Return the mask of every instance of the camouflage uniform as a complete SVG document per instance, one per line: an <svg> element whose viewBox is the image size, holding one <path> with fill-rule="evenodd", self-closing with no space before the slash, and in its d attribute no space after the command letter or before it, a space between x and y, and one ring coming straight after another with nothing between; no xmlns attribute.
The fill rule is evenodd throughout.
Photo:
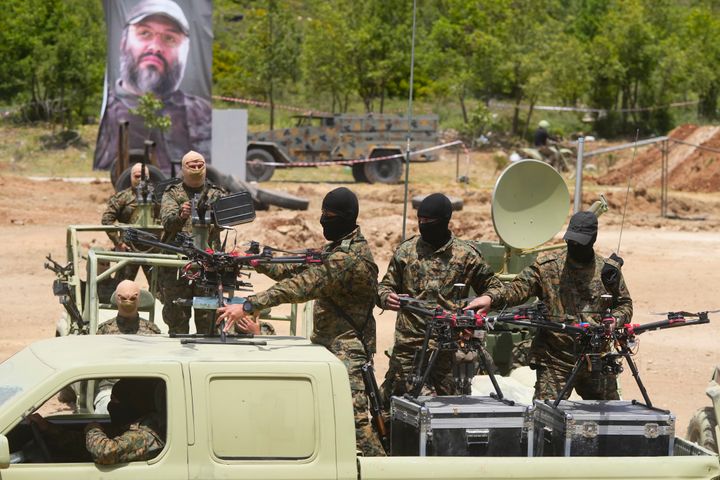
<svg viewBox="0 0 720 480"><path fill-rule="evenodd" d="M279 264L258 266L256 270L279 282L267 290L247 298L257 311L286 303L300 303L315 299L312 342L326 347L342 361L348 370L355 414L356 435L358 448L367 456L385 455L383 450L369 423L368 406L361 370L362 365L368 361L367 355L376 352L376 328L372 312L376 291L378 270L366 241L358 228L341 239L326 245L323 251L325 255L321 264L286 265ZM348 323L347 316L352 320L353 324Z"/></svg>
<svg viewBox="0 0 720 480"><path fill-rule="evenodd" d="M119 316L118 315L115 319L109 320L100 325L97 330L97 335L116 334L132 334L145 335L160 334L161 332L159 328L153 323L141 318L138 316L134 319L129 319Z"/></svg>
<svg viewBox="0 0 720 480"><path fill-rule="evenodd" d="M600 276L603 265L611 261L596 254L594 261L586 264L577 262L567 256L567 250L542 256L524 270L507 286L501 297L497 299L498 305L504 303L509 306L521 304L535 295L546 304L550 312L550 321L562 322L569 316L578 321L598 325L601 314L608 306L600 296L607 293ZM530 364L537 369L537 382L535 386L535 397L541 399L554 398L563 386L577 359L574 342L571 336L539 328L530 351ZM576 391L585 399L607 400L618 399L616 377L611 375L592 378L586 369L581 369L575 382ZM631 320L633 309L629 292L621 275L618 294L611 307L611 312L617 319L617 326L623 325Z"/></svg>
<svg viewBox="0 0 720 480"><path fill-rule="evenodd" d="M109 199L101 220L102 225L133 224L137 222L138 218L138 213L136 201L136 191L131 187L114 194ZM134 280L136 278L140 265L136 264L130 264L115 275L115 279L119 281L126 279ZM113 243L116 249L123 242L122 237L122 232L116 231L108 231L107 235ZM143 270L149 282L152 267L148 266L143 266Z"/></svg>
<svg viewBox="0 0 720 480"><path fill-rule="evenodd" d="M162 433L162 420L159 414L151 414L144 417L137 422L131 424L127 430L111 439L99 426L90 424L85 433L85 445L96 464L110 465L128 462L147 460L155 457L164 448L165 444Z"/></svg>
<svg viewBox="0 0 720 480"><path fill-rule="evenodd" d="M208 101L203 98L176 91L161 99L164 106L158 115L169 115L171 122L171 130L163 135L146 130L142 118L129 113L129 110L137 107L139 97L123 89L119 81L114 90L109 93L106 108L101 121L96 147L93 168L98 169L109 169L112 162L117 156L119 130L118 125L120 121L128 121L130 126L128 130L130 149L144 149L145 139L155 141L158 166L166 174L170 174L171 161L182 158L185 153L191 150L200 152L209 164L211 160L211 107Z"/></svg>
<svg viewBox="0 0 720 480"><path fill-rule="evenodd" d="M163 242L172 241L179 232L183 231L188 233L192 233L192 222L191 218L184 220L180 217L181 206L195 195L200 195L207 189L207 204L211 205L218 199L227 194L225 190L206 181L204 186L200 188L192 188L180 183L167 188L163 195L160 215L163 227ZM208 292L200 291L194 286L189 284L187 280L179 278L176 269L161 269L160 281L164 301L163 310L163 319L169 328L169 333L188 333L191 314L191 307L178 306L172 302L176 299L190 299L195 296L206 296ZM206 310L195 310L195 324L197 333L210 333L213 321L213 312ZM219 231L211 226L208 236L209 247L219 251L221 245Z"/></svg>
<svg viewBox="0 0 720 480"><path fill-rule="evenodd" d="M379 305L384 306L387 298L391 293L406 294L414 298L434 303L446 309L455 310L462 306L455 300L468 298L471 286L477 294L486 294L495 299L502 289L502 285L479 251L469 243L457 238L453 235L447 243L436 250L419 236L415 236L400 244L389 263L388 270L378 288ZM394 346L388 369L381 390L385 408L389 409L391 396L404 394L407 390L407 376L412 371L414 354L422 345L426 328L426 318L402 309L397 315ZM452 372L452 352L440 352L429 378L430 383L438 395L453 395L456 390ZM459 283L466 284L461 289L453 286Z"/></svg>

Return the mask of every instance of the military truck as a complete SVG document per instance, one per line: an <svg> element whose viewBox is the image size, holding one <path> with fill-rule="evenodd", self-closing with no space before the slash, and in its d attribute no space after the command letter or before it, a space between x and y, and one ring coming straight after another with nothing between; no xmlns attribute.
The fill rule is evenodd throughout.
<svg viewBox="0 0 720 480"><path fill-rule="evenodd" d="M720 476L718 456L682 439L675 439L673 456L556 457L500 456L460 456L456 457L418 456L357 457L351 390L345 365L325 348L298 337L228 338L224 344L219 337L172 338L165 336L67 336L36 342L0 364L0 477L4 480L31 479L219 479L417 479L589 478L598 479L637 478L711 479ZM37 410L51 423L80 433L89 422L110 423L108 415L53 411L50 404L56 393L74 382L138 377L152 378L164 383L166 394L154 395L155 412L165 421L164 446L152 459L111 465L100 465L58 450L56 437L49 438L25 418ZM467 426L467 442L493 441L484 430ZM491 428L502 428L510 419L498 417ZM452 424L451 416L444 423Z"/></svg>
<svg viewBox="0 0 720 480"><path fill-rule="evenodd" d="M401 154L405 151L408 128L407 117L402 115L380 114L355 115L350 114L310 114L295 116L296 127L253 133L248 136L246 177L248 181L268 181L276 168L300 162L347 161L383 157ZM383 183L398 183L403 173L403 158L392 158L386 160L352 164L352 175L356 182ZM411 128L411 149L415 152L438 144L438 117L434 115L420 115L412 117ZM411 156L412 161L437 161L437 152L428 153Z"/></svg>

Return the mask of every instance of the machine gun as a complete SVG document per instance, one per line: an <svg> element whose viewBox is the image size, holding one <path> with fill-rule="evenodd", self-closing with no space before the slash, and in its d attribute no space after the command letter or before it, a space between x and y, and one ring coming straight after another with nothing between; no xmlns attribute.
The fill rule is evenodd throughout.
<svg viewBox="0 0 720 480"><path fill-rule="evenodd" d="M531 307L522 307L493 316L489 316L471 311L449 312L441 308L431 309L421 306L421 302L412 298L400 297L401 308L429 318L427 322L423 342L414 359L414 370L409 379L411 396L415 397L419 396L441 351L450 351L455 352L453 367L456 385L462 394L471 394L471 380L475 373L475 359L487 371L498 399L503 400L503 395L495 376L491 358L484 346L484 335L486 331L493 330L497 322L522 324L516 322L542 322L545 314L544 305L538 304ZM466 364L464 369L457 366L461 359ZM435 339L435 349L430 348L430 339Z"/></svg>
<svg viewBox="0 0 720 480"><path fill-rule="evenodd" d="M322 263L322 252L310 249L300 252L286 252L266 246L261 249L257 242L251 242L248 250L242 254L237 252L229 253L197 248L193 237L182 233L175 236L180 245L176 245L160 242L154 235L138 229L129 228L124 231L125 240L172 252L186 256L190 260L181 270L182 276L212 295L205 297L193 297L192 304L193 308L215 310L229 303L234 303L234 291L240 288L248 288L253 286L239 279L242 267L255 266L264 263L294 263L305 264ZM274 252L295 253L295 255L275 256ZM225 336L221 333L223 340Z"/></svg>
<svg viewBox="0 0 720 480"><path fill-rule="evenodd" d="M52 259L51 254L47 254L45 263L43 267L54 272L57 278L53 282L53 294L59 298L59 303L63 305L71 321L71 331L74 333L84 334L88 333L89 325L83 318L77 306L69 284L69 280L74 274L74 269L71 261L64 267Z"/></svg>

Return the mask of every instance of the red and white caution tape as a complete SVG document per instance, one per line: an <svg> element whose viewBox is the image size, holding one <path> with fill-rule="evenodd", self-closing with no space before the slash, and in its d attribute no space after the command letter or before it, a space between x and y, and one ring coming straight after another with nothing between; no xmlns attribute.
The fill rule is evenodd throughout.
<svg viewBox="0 0 720 480"><path fill-rule="evenodd" d="M256 162L269 166L294 167L308 167L331 166L343 165L346 166L357 164L376 162L397 158L405 158L405 152L391 155L378 157L331 161L315 162L294 162L290 163L276 162ZM467 158L469 161L469 151L462 141L458 140L448 143L434 146L423 149L410 152L410 156L416 156L442 149L461 145Z"/></svg>
<svg viewBox="0 0 720 480"><path fill-rule="evenodd" d="M271 104L268 102L242 98L222 96L213 96L212 98L229 102L238 103L261 107L270 108ZM281 104L274 104L274 108L291 111L298 112L309 115L311 114L315 114L327 116L332 116L331 113Z"/></svg>

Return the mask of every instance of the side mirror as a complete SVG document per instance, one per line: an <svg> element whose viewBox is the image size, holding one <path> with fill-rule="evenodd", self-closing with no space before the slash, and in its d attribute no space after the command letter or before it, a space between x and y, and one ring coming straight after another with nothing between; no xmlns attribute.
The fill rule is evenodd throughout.
<svg viewBox="0 0 720 480"><path fill-rule="evenodd" d="M8 438L4 435L0 435L0 469L5 469L9 467L10 463L10 454L9 443Z"/></svg>

